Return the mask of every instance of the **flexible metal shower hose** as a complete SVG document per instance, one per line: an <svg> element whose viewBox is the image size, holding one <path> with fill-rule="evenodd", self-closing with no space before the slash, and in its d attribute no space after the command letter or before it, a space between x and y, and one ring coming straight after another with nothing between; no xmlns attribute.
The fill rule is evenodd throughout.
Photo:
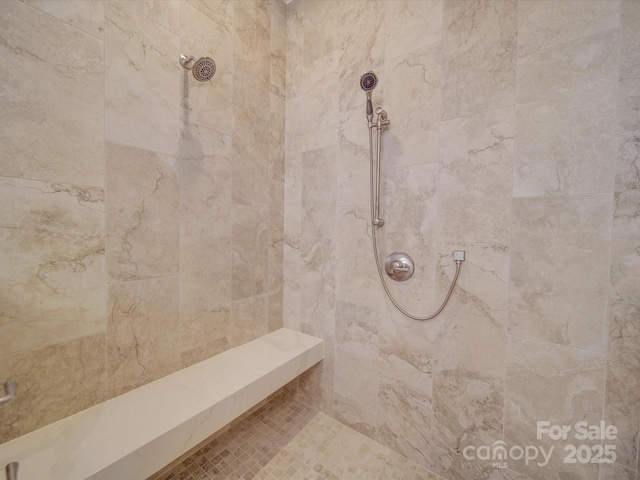
<svg viewBox="0 0 640 480"><path fill-rule="evenodd" d="M379 214L379 198L380 190L379 167L381 135L381 128L377 127L377 138L376 147L378 163L377 170L377 182L374 186L374 162L372 133L373 125L369 125L370 169L370 185L371 213L372 239L373 251L379 276L387 296L396 308L404 315L414 320L423 321L432 319L441 313L447 304L451 296L459 275L462 261L455 259L456 267L455 274L444 301L435 313L424 317L412 315L402 308L399 304L393 297L386 283L380 261L378 251L376 236L376 232L379 225L373 222L378 220Z"/></svg>

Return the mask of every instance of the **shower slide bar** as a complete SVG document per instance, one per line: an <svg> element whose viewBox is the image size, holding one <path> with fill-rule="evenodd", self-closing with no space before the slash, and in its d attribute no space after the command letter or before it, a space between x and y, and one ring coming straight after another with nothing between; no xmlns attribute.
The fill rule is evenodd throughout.
<svg viewBox="0 0 640 480"><path fill-rule="evenodd" d="M386 283L378 251L377 237L376 233L378 229L383 227L386 222L380 217L381 149L382 130L390 124L387 114L381 107L375 109L376 119L373 123L373 115L374 111L371 97L371 93L375 88L378 82L377 76L372 72L367 72L360 78L360 86L366 93L367 97L366 112L367 124L369 131L370 172L370 197L373 251L377 269L382 285L387 296L394 306L404 315L414 320L423 321L429 320L439 315L448 303L458 279L462 263L465 259L465 251L456 249L453 253L453 259L456 265L456 270L451 284L443 302L433 314L425 316L416 316L406 311L394 298ZM414 269L414 263L410 256L403 252L393 252L386 259L384 269L389 277L397 281L405 281L412 277ZM374 163L373 128L377 130L375 150L376 150Z"/></svg>

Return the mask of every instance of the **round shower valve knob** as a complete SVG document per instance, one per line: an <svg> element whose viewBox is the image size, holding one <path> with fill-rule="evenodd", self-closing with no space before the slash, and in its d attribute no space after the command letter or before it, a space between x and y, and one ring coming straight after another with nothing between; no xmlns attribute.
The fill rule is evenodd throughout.
<svg viewBox="0 0 640 480"><path fill-rule="evenodd" d="M393 252L385 259L385 271L390 278L396 281L406 281L414 274L414 263L410 256L403 252Z"/></svg>

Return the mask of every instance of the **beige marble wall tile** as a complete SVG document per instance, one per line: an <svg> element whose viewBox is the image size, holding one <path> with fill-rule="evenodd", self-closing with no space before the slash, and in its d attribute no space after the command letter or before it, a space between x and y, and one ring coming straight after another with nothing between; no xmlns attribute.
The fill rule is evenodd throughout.
<svg viewBox="0 0 640 480"><path fill-rule="evenodd" d="M602 464L600 467L599 480L637 480L636 471L634 470L627 469L619 465Z"/></svg>
<svg viewBox="0 0 640 480"><path fill-rule="evenodd" d="M180 230L181 236L231 236L231 166L230 155L225 155L226 145L231 143L231 137L213 134L210 129L199 126L184 126L182 133L180 152Z"/></svg>
<svg viewBox="0 0 640 480"><path fill-rule="evenodd" d="M465 480L471 478L489 478L496 470L491 462L474 459L467 459L462 453L467 446L479 447L483 445L492 445L497 441L502 439L503 429L504 377L485 375L462 369L449 370L437 368L434 378L433 413L433 423L431 432L432 452L428 461L432 470L446 478Z"/></svg>
<svg viewBox="0 0 640 480"><path fill-rule="evenodd" d="M374 406L343 397L335 392L333 399L333 415L338 421L363 434L370 438L374 438L376 431L376 417L377 413L375 405ZM341 368L336 364L336 368Z"/></svg>
<svg viewBox="0 0 640 480"><path fill-rule="evenodd" d="M258 295L232 302L232 312L230 324L228 328L229 334L230 347L234 347L252 340L268 333L268 295Z"/></svg>
<svg viewBox="0 0 640 480"><path fill-rule="evenodd" d="M617 106L617 113L620 124L620 136L618 146L615 185L615 206L613 226L613 254L612 279L617 297L623 301L636 302L640 295L640 258L637 239L640 235L640 227L638 223L640 199L640 176L638 172L640 168L640 140L637 133L640 128L640 88L638 80L640 76L640 37L637 26L640 19L640 7L637 2L626 1L622 3L622 29L621 36L622 50L621 54L619 92Z"/></svg>
<svg viewBox="0 0 640 480"><path fill-rule="evenodd" d="M615 156L616 112L615 96L617 83L618 37L616 31L607 32L571 42L518 59L518 75L514 183L514 196L525 196L552 194L601 193L612 191L615 165L610 159Z"/></svg>
<svg viewBox="0 0 640 480"><path fill-rule="evenodd" d="M441 41L442 35L442 18L443 0L404 0L400 2L385 2L384 6L385 10L384 22L385 34L385 57L387 61L398 56L403 55L430 44Z"/></svg>
<svg viewBox="0 0 640 480"><path fill-rule="evenodd" d="M513 132L514 108L506 108L440 123L440 159L441 165L438 175L438 239L448 241L460 241L507 245L511 238L511 211L513 156Z"/></svg>
<svg viewBox="0 0 640 480"><path fill-rule="evenodd" d="M607 298L610 290L608 277L611 233L612 195L577 195L564 197L547 197L514 199L513 214L514 219L511 258L510 297L510 333L552 342L600 351L605 351Z"/></svg>
<svg viewBox="0 0 640 480"><path fill-rule="evenodd" d="M234 301L253 296L267 293L268 285L268 257L267 232L268 208L242 205L233 205L232 245L231 284L231 297Z"/></svg>
<svg viewBox="0 0 640 480"><path fill-rule="evenodd" d="M607 352L607 371L604 410L604 418L607 423L615 426L618 430L617 438L613 441L607 442L616 446L616 463L631 469L636 469L638 464L638 440L640 433L640 306L631 304L613 302L610 307L609 326L609 336Z"/></svg>
<svg viewBox="0 0 640 480"><path fill-rule="evenodd" d="M492 1L464 1L444 2L443 15L442 69L442 119L447 120L470 114L512 105L515 101L516 73L516 33L517 29L516 2L512 0L498 2Z"/></svg>
<svg viewBox="0 0 640 480"><path fill-rule="evenodd" d="M285 185L284 196L284 230L286 238L293 238L301 236L302 200L302 146L301 142L302 114L303 97L286 101L286 116L287 120L285 128L285 174L284 181Z"/></svg>
<svg viewBox="0 0 640 480"><path fill-rule="evenodd" d="M66 0L62 2L55 0L20 0L29 5L53 16L98 38L104 38L104 0Z"/></svg>
<svg viewBox="0 0 640 480"><path fill-rule="evenodd" d="M505 480L531 480L530 478L520 473L507 469L505 469L502 473L502 478Z"/></svg>
<svg viewBox="0 0 640 480"><path fill-rule="evenodd" d="M106 96L105 127L107 140L173 155L178 155L180 112L180 83L183 70L179 63L179 37L127 5L117 2L108 2L105 11L105 92Z"/></svg>
<svg viewBox="0 0 640 480"><path fill-rule="evenodd" d="M227 135L231 135L233 131L232 103L233 99L234 75L232 30L233 14L233 2L221 3L219 9L212 11L207 15L189 3L183 2L181 8L180 46L182 54L198 58L207 56L213 59L216 65L216 73L212 80L205 82L199 82L186 70L182 70L182 124L202 124Z"/></svg>
<svg viewBox="0 0 640 480"><path fill-rule="evenodd" d="M436 43L386 61L384 68L384 101L391 124L383 132L383 157L386 168L437 162L439 145L439 126L441 95L441 43Z"/></svg>
<svg viewBox="0 0 640 480"><path fill-rule="evenodd" d="M109 316L107 330L108 397L112 398L171 373L180 368L180 290L178 277L163 278L113 284L108 287L109 300L108 305Z"/></svg>
<svg viewBox="0 0 640 480"><path fill-rule="evenodd" d="M257 116L250 110L234 106L234 132L232 136L232 200L234 204L261 206L268 206L269 194L268 172L269 168L269 141L268 114L265 118Z"/></svg>
<svg viewBox="0 0 640 480"><path fill-rule="evenodd" d="M181 241L180 272L180 294L181 350L185 352L200 351L203 356L200 360L221 352L230 347L231 321L231 287L232 255L230 237L182 237ZM209 355L204 355L207 348Z"/></svg>
<svg viewBox="0 0 640 480"><path fill-rule="evenodd" d="M0 289L2 300L0 323L0 351L5 354L36 348L93 334L104 332L106 324L104 225L104 189L27 180L4 178L0 179L0 266Z"/></svg>
<svg viewBox="0 0 640 480"><path fill-rule="evenodd" d="M565 440L552 440L546 435L537 440L537 421L549 421L551 425L569 425L572 429L577 421L586 421L589 425L598 423L601 419L605 369L605 356L600 353L510 336L506 359L507 365L504 430L504 440L509 447L516 445L531 445L544 447L547 452L554 446L548 465L542 467L532 462L526 466L524 460L509 459L509 468L535 478L540 478L541 473L547 479L577 478L586 480L598 478L598 464L563 463L566 455L564 444L577 442L592 446L593 442L576 440L571 435Z"/></svg>
<svg viewBox="0 0 640 480"><path fill-rule="evenodd" d="M3 421L0 427L0 442L4 442L39 428L106 400L105 335L101 333L20 353L0 356L0 369L3 373L3 378L17 382L17 395L15 400L3 406Z"/></svg>
<svg viewBox="0 0 640 480"><path fill-rule="evenodd" d="M333 68L323 72L322 78L317 79L318 84L316 88L305 94L301 97L302 101L301 119L302 123L300 127L302 150L309 151L337 145L339 140L338 133L335 126L338 118L339 108L339 76Z"/></svg>
<svg viewBox="0 0 640 480"><path fill-rule="evenodd" d="M179 33L180 29L181 0L120 0L162 26L174 33Z"/></svg>
<svg viewBox="0 0 640 480"><path fill-rule="evenodd" d="M0 109L3 113L4 127L0 133L1 157L0 175L104 187L104 78L103 51L104 45L102 41L19 1L4 2L0 14L0 29L2 36L0 76L4 93L0 102Z"/></svg>
<svg viewBox="0 0 640 480"><path fill-rule="evenodd" d="M234 28L232 32L233 46L233 104L252 112L258 118L269 118L270 64L270 17L266 2L258 2L240 1L234 2L233 9Z"/></svg>
<svg viewBox="0 0 640 480"><path fill-rule="evenodd" d="M551 0L523 0L518 2L518 55L525 55L552 46L564 43L618 27L620 23L620 2L616 0L595 0L590 1L572 0L559 2Z"/></svg>
<svg viewBox="0 0 640 480"><path fill-rule="evenodd" d="M177 274L179 269L179 204L178 161L173 157L109 142L107 149L107 187L108 195L106 219L107 231L107 269L110 278L115 281L133 280Z"/></svg>
<svg viewBox="0 0 640 480"><path fill-rule="evenodd" d="M501 379L504 374L504 364L508 319L507 312L508 298L509 252L504 246L480 244L439 244L438 249L438 286L436 298L430 313L440 306L452 281L455 268L452 253L454 249L465 250L467 259L462 263L460 276L451 298L441 314L427 323L434 323L429 334L433 343L433 354L441 369L454 371L459 369Z"/></svg>
<svg viewBox="0 0 640 480"><path fill-rule="evenodd" d="M301 265L300 272L300 313L301 321L309 325L313 331L313 335L324 337L326 336L333 337L335 333L335 305L336 272L334 268L335 260L335 243L332 239L303 237L300 244Z"/></svg>
<svg viewBox="0 0 640 480"><path fill-rule="evenodd" d="M303 11L304 7L302 2L292 2L287 5L286 24L287 33L286 54L286 65L287 63L286 73L287 99L294 99L300 95L304 69L303 58L304 31L303 22Z"/></svg>
<svg viewBox="0 0 640 480"><path fill-rule="evenodd" d="M180 230L182 236L199 236L203 235L226 236L231 236L231 163L228 158L222 157L204 157L182 158L180 162L180 213Z"/></svg>
<svg viewBox="0 0 640 480"><path fill-rule="evenodd" d="M334 388L333 384L334 372L334 352L335 342L332 337L324 337L324 357L322 361L305 372L299 377L298 388L296 394L297 399L322 411L329 415L334 415Z"/></svg>
<svg viewBox="0 0 640 480"><path fill-rule="evenodd" d="M286 69L287 47L287 22L286 17L281 8L282 3L274 0L270 0L270 39L271 57L270 80L270 92L283 99L286 97ZM279 119L284 122L284 116Z"/></svg>
<svg viewBox="0 0 640 480"><path fill-rule="evenodd" d="M337 175L337 161L338 147L328 147L321 149L304 152L302 158L301 176L302 180L301 189L301 203L302 207L301 222L301 234L306 237L334 237L336 230L336 215L337 187L336 183Z"/></svg>
<svg viewBox="0 0 640 480"><path fill-rule="evenodd" d="M370 168L369 131L366 125L365 110L364 104L361 109L342 112L339 130L339 161L337 165L337 193L336 204L340 206L368 205L370 200Z"/></svg>
<svg viewBox="0 0 640 480"><path fill-rule="evenodd" d="M429 445L431 438L432 412L432 400L430 396L411 389L403 385L381 380L377 400L376 418L377 430L375 439L384 445L402 454L411 460L426 467L429 463Z"/></svg>

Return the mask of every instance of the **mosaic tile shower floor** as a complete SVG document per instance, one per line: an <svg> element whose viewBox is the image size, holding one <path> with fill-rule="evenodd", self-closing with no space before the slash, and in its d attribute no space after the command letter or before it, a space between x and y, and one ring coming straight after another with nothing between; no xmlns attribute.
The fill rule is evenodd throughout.
<svg viewBox="0 0 640 480"><path fill-rule="evenodd" d="M317 413L283 393L272 400L167 472L153 476L153 480L329 480L436 480L440 479L422 467L322 413Z"/></svg>

